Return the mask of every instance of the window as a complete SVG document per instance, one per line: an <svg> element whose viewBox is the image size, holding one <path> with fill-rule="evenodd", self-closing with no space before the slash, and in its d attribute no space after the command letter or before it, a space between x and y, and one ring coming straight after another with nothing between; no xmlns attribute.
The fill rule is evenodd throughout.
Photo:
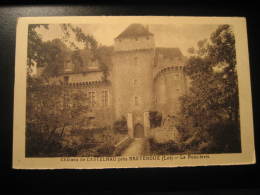
<svg viewBox="0 0 260 195"><path fill-rule="evenodd" d="M91 106L95 106L96 102L96 92L94 91L90 91L89 93L88 91L88 95L89 101Z"/></svg>
<svg viewBox="0 0 260 195"><path fill-rule="evenodd" d="M69 76L64 76L64 83L67 84L68 84L69 78Z"/></svg>
<svg viewBox="0 0 260 195"><path fill-rule="evenodd" d="M133 86L136 87L137 87L137 79L134 79L133 82Z"/></svg>
<svg viewBox="0 0 260 195"><path fill-rule="evenodd" d="M134 101L135 106L139 105L139 100L137 96L135 96Z"/></svg>
<svg viewBox="0 0 260 195"><path fill-rule="evenodd" d="M157 97L155 95L154 100L154 104L157 104Z"/></svg>
<svg viewBox="0 0 260 195"><path fill-rule="evenodd" d="M138 63L138 58L136 56L134 59L134 65L137 65Z"/></svg>
<svg viewBox="0 0 260 195"><path fill-rule="evenodd" d="M179 74L177 73L174 74L174 79L177 80L179 79Z"/></svg>
<svg viewBox="0 0 260 195"><path fill-rule="evenodd" d="M104 107L108 106L108 90L103 90L102 93L101 102L102 100L102 106Z"/></svg>

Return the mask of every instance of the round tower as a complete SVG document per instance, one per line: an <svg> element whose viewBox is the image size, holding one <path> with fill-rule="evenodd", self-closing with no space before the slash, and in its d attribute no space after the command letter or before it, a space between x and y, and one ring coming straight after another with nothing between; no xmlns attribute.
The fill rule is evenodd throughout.
<svg viewBox="0 0 260 195"><path fill-rule="evenodd" d="M129 133L130 136L135 137L144 137L147 133L146 131L149 127L149 116L148 111L150 111L153 105L153 74L152 70L154 61L154 52L155 46L153 34L149 32L149 29L141 24L131 24L120 34L115 39L113 61L113 94L114 102L115 118L120 119L123 115L127 118Z"/></svg>
<svg viewBox="0 0 260 195"><path fill-rule="evenodd" d="M185 75L184 75L183 71L185 63L185 58L181 52L178 48L156 48L155 55L155 61L154 74L153 72L154 78L154 85L155 105L155 109L163 114L163 118L166 118L170 116L176 116L180 110L180 105L179 98L185 94L187 90L186 81Z"/></svg>

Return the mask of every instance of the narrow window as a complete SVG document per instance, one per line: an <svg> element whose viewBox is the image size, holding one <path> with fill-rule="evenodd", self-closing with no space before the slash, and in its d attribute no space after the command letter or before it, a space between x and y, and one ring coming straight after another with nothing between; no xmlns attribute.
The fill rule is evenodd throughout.
<svg viewBox="0 0 260 195"><path fill-rule="evenodd" d="M96 102L96 92L95 91L92 91L88 92L89 101L91 106L95 106Z"/></svg>
<svg viewBox="0 0 260 195"><path fill-rule="evenodd" d="M177 73L175 74L174 75L174 79L177 80L179 79L179 74Z"/></svg>
<svg viewBox="0 0 260 195"><path fill-rule="evenodd" d="M108 105L108 91L107 90L103 90L102 93L102 103L103 107L109 106Z"/></svg>
<svg viewBox="0 0 260 195"><path fill-rule="evenodd" d="M135 96L134 103L136 106L139 105L139 100L137 96Z"/></svg>
<svg viewBox="0 0 260 195"><path fill-rule="evenodd" d="M136 56L134 59L134 65L137 65L138 63L138 58Z"/></svg>
<svg viewBox="0 0 260 195"><path fill-rule="evenodd" d="M136 87L137 87L137 79L134 79L133 82L133 86Z"/></svg>

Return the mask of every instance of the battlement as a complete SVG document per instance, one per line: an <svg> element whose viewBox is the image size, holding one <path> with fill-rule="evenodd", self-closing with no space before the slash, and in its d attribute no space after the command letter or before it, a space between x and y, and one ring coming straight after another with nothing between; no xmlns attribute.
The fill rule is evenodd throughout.
<svg viewBox="0 0 260 195"><path fill-rule="evenodd" d="M153 72L153 77L155 81L159 76L160 76L165 73L170 72L182 72L184 67L184 66L169 65L165 65L165 66L157 68L155 68Z"/></svg>

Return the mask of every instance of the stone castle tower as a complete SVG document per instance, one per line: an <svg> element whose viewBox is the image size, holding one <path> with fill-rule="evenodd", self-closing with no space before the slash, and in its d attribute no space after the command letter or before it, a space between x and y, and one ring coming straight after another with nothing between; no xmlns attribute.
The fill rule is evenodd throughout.
<svg viewBox="0 0 260 195"><path fill-rule="evenodd" d="M187 83L186 78L184 72L183 73L186 59L178 48L156 48L155 55L155 60L153 74L154 88L155 106L155 110L161 112L165 119L168 116L177 116L179 111L180 111L180 107L179 98L187 92Z"/></svg>
<svg viewBox="0 0 260 195"><path fill-rule="evenodd" d="M127 28L118 36L115 38L113 62L113 86L114 108L115 118L118 119L123 115L127 116L128 127L130 136L141 137L146 135L149 128L149 112L153 107L153 70L155 46L153 34L149 32L149 29L140 24L132 24Z"/></svg>
<svg viewBox="0 0 260 195"><path fill-rule="evenodd" d="M177 115L179 111L179 97L186 93L186 80L183 73L185 62L185 58L182 54L179 48L155 48L154 35L150 32L148 28L140 24L132 24L115 38L113 62L113 78L112 83L115 120L123 116L127 116L128 129L130 137L142 137L148 135L148 129L150 128L149 113L151 111L159 111L162 115L164 120L163 124L166 119Z"/></svg>

